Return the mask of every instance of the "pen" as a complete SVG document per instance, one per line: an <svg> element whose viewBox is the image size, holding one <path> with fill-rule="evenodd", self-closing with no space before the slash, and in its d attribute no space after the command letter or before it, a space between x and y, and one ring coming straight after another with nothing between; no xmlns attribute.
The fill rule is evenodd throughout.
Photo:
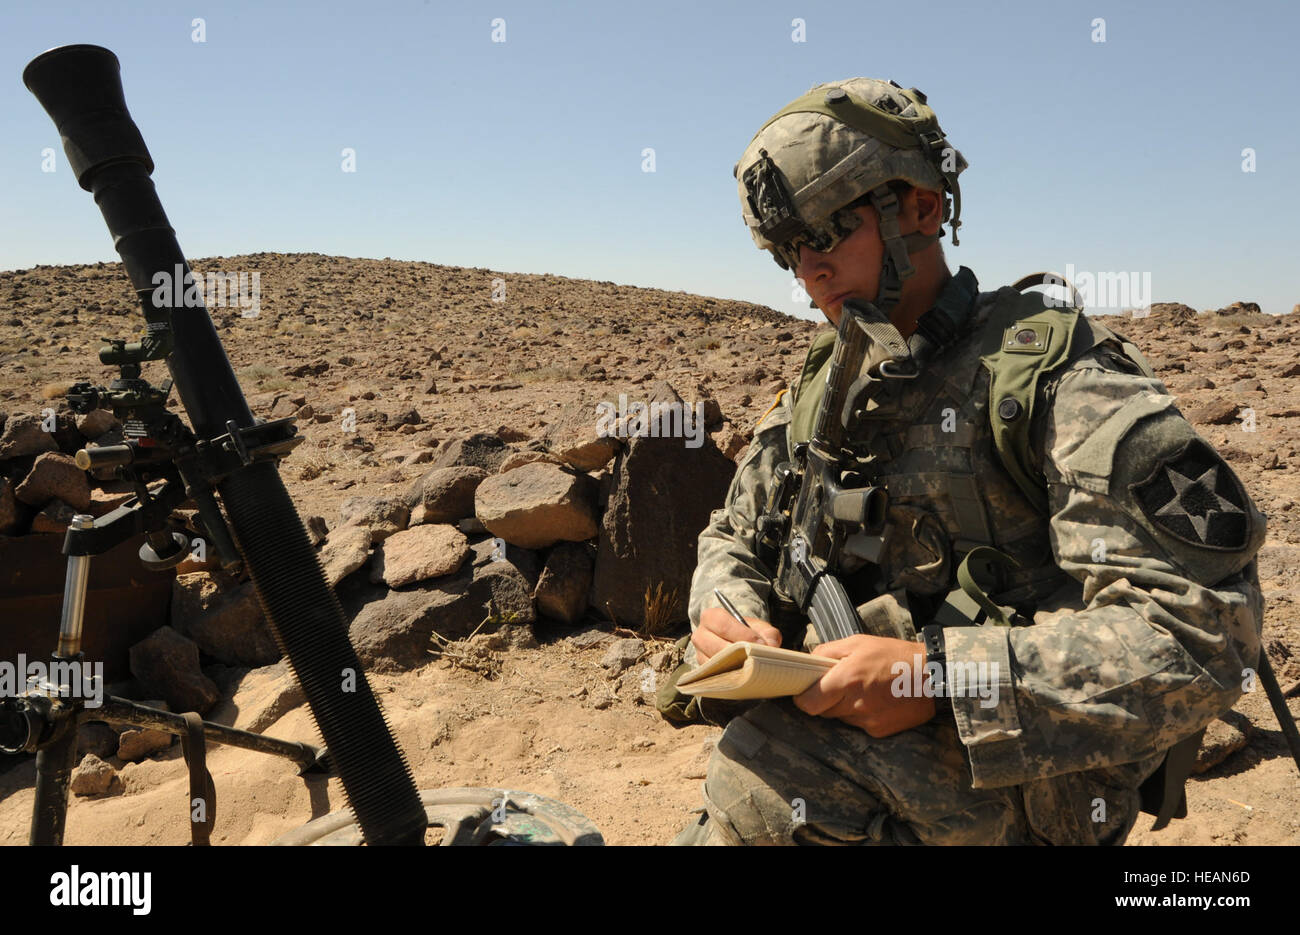
<svg viewBox="0 0 1300 935"><path fill-rule="evenodd" d="M714 593L724 607L731 615L736 620L748 629L749 625L737 609L732 603L719 589L715 588Z"/></svg>

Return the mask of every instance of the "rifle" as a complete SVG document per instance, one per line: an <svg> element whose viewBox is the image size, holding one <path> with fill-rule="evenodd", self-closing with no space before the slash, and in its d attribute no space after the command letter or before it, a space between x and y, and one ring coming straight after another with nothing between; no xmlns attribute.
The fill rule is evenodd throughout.
<svg viewBox="0 0 1300 935"><path fill-rule="evenodd" d="M777 597L810 619L821 642L833 641L864 632L854 605L835 573L844 551L876 562L882 548L888 504L887 491L856 470L857 462L848 446L850 431L867 402L887 378L912 378L918 373L907 346L887 318L873 304L849 298L843 304L826 385L810 440L795 445L791 461L779 465L758 530L758 551L770 567L774 556L776 568L773 584ZM872 344L880 344L890 351L889 357L863 371Z"/></svg>
<svg viewBox="0 0 1300 935"><path fill-rule="evenodd" d="M190 497L197 503L202 528L228 568L242 562L249 572L272 631L299 681L367 844L422 844L429 819L404 757L397 746L348 637L346 619L277 470L278 461L299 441L291 419L255 422L204 304L187 296L176 316L170 290L157 288L157 276L193 277L151 181L153 162L125 103L118 60L110 50L89 44L49 50L28 63L22 79L54 121L79 184L94 195L143 308L147 332L138 342L112 341L99 352L102 363L119 367L122 376L107 388L78 383L69 398L75 408L112 407L123 420L128 440L123 445L78 452L79 467L113 467L135 483L137 496L107 516L73 523L64 544L70 567L57 659L78 659L87 559L143 531L149 537L140 554L148 568L170 568L188 555L189 539L166 522L171 510ZM76 754L76 725L85 713L54 686L44 699L15 701L19 708L5 711L3 740L22 749L37 749L37 796L31 843L61 844L69 778ZM140 377L143 363L164 359L172 377L156 388ZM298 744L269 751L314 763L321 752ZM173 384L190 419L190 427L164 407ZM214 725L190 725L191 741L198 745ZM149 725L181 731L185 726L160 720L154 712ZM161 489L145 486L148 477L164 480ZM213 738L236 743L237 731Z"/></svg>

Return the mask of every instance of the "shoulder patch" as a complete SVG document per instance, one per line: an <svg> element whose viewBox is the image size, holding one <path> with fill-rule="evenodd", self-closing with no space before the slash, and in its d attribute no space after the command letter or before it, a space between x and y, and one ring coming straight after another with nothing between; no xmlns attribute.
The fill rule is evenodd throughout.
<svg viewBox="0 0 1300 935"><path fill-rule="evenodd" d="M1234 552L1246 547L1250 534L1250 518L1247 508L1248 498L1240 482L1225 462L1201 438L1192 438L1175 453L1160 460L1147 478L1130 485L1130 490L1148 520L1163 531L1182 541L1201 548Z"/></svg>

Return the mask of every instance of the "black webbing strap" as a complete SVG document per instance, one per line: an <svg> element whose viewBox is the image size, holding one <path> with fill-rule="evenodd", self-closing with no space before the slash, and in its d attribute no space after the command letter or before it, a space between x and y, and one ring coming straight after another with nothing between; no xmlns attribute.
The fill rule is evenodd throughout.
<svg viewBox="0 0 1300 935"><path fill-rule="evenodd" d="M191 829L191 842L193 846L208 846L215 819L215 787L210 773L206 767L206 746L202 720L198 714L190 712L183 715L187 730L182 736L182 750L189 772L189 809Z"/></svg>

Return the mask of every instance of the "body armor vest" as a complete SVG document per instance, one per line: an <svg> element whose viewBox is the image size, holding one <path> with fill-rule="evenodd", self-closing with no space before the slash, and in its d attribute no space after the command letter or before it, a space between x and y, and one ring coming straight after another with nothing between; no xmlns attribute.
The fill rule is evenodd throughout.
<svg viewBox="0 0 1300 935"><path fill-rule="evenodd" d="M854 448L864 471L889 490L888 533L879 563L867 564L846 556L839 574L855 603L902 588L921 619L927 619L955 587L958 567L964 557L979 546L993 547L1016 563L1002 570L987 595L999 605L1012 608L1029 622L1039 602L1071 579L1054 564L1049 533L1046 490L1041 470L1043 420L1034 421L1047 404L1044 377L1105 342L1147 374L1150 370L1133 344L1090 321L1078 310L1047 306L1041 293L1023 293L1011 287L979 295L966 332L928 363L917 379L889 380L870 406L861 440ZM796 389L788 432L789 448L807 439L821 397L835 334L821 334L812 344Z"/></svg>

